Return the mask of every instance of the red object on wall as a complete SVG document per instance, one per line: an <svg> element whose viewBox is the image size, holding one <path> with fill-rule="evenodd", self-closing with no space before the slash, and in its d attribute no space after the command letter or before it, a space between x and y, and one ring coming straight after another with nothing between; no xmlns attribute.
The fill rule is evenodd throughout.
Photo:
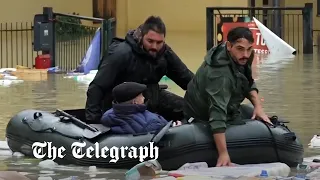
<svg viewBox="0 0 320 180"><path fill-rule="evenodd" d="M51 63L50 56L49 54L45 54L43 55L38 55L35 59L35 66L34 64L35 69L46 69L51 67Z"/></svg>

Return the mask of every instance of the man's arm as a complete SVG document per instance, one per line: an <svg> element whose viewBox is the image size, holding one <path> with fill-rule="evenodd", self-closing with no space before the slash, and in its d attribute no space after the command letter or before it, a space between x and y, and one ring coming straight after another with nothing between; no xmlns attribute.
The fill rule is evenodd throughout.
<svg viewBox="0 0 320 180"><path fill-rule="evenodd" d="M255 107L262 107L260 99L258 95L259 90L258 89L255 83L254 81L249 92L246 97L248 99L249 99L254 106Z"/></svg>
<svg viewBox="0 0 320 180"><path fill-rule="evenodd" d="M253 90L252 89L249 93L248 99L249 99L256 109L257 108L262 108L262 105L257 91Z"/></svg>
<svg viewBox="0 0 320 180"><path fill-rule="evenodd" d="M227 154L228 153L226 143L225 133L226 129L227 111L227 106L231 97L231 80L226 77L221 76L213 79L209 79L207 83L206 81L207 86L206 91L209 95L209 121L211 128L213 132L213 135L219 155L220 156L226 153Z"/></svg>
<svg viewBox="0 0 320 180"><path fill-rule="evenodd" d="M228 154L227 146L226 144L226 140L225 133L215 133L217 134L213 134L213 137L216 144L217 149L219 156L223 155L224 154Z"/></svg>
<svg viewBox="0 0 320 180"><path fill-rule="evenodd" d="M194 75L192 71L190 71L187 67L171 48L167 45L167 52L166 56L168 64L168 69L167 76L171 79L179 86L186 91L188 83L191 81Z"/></svg>
<svg viewBox="0 0 320 180"><path fill-rule="evenodd" d="M251 102L254 106L254 110L251 119L261 118L263 120L268 123L273 124L270 120L268 116L265 114L263 110L261 101L258 95L258 91L257 88L251 88L252 90L248 93L247 97ZM252 85L255 86L255 84Z"/></svg>
<svg viewBox="0 0 320 180"><path fill-rule="evenodd" d="M88 87L87 94L87 98L85 112L87 121L95 122L99 122L102 115L101 104L105 97L106 93L111 93L118 75L120 73L124 70L125 66L124 65L127 59L128 59L128 55L120 52L118 52L109 55L103 59L99 69L95 77Z"/></svg>
<svg viewBox="0 0 320 180"><path fill-rule="evenodd" d="M252 84L250 88L249 86L249 92L247 92L246 96L247 100L248 98L254 106L255 107L261 106L261 103L258 96L259 90L257 87L255 82L253 78L252 77L252 65L254 58L254 53L252 53L249 58L248 64L248 68L246 72L246 77L251 79L248 81L252 81Z"/></svg>

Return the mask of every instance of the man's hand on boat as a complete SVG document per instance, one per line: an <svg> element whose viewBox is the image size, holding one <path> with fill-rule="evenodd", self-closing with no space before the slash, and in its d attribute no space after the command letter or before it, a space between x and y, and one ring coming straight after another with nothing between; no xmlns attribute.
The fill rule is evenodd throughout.
<svg viewBox="0 0 320 180"><path fill-rule="evenodd" d="M269 118L265 113L262 107L260 106L256 107L255 106L253 113L253 115L251 119L260 119L268 123L273 124L270 120Z"/></svg>
<svg viewBox="0 0 320 180"><path fill-rule="evenodd" d="M217 133L213 135L215 141L219 156L217 162L216 167L227 166L231 166L235 165L231 162L227 149L225 133Z"/></svg>
<svg viewBox="0 0 320 180"><path fill-rule="evenodd" d="M233 164L230 159L228 152L224 152L226 153L222 153L221 156L220 154L216 165L216 167L227 166L233 166Z"/></svg>

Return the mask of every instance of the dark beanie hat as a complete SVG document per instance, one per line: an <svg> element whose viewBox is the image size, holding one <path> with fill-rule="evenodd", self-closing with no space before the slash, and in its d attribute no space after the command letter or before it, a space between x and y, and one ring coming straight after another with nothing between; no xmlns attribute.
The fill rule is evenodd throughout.
<svg viewBox="0 0 320 180"><path fill-rule="evenodd" d="M115 101L119 103L125 102L133 99L143 92L147 89L147 87L146 85L134 82L124 82L114 87L112 91L114 98Z"/></svg>

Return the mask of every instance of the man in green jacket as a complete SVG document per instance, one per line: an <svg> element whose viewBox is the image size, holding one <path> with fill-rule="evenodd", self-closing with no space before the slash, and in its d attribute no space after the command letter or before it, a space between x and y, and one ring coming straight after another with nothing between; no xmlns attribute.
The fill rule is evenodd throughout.
<svg viewBox="0 0 320 180"><path fill-rule="evenodd" d="M264 113L258 94L258 90L252 77L251 67L254 55L253 45L254 41L252 33L248 28L242 27L238 27L231 30L227 36L227 42L220 44L208 51L202 64L197 71L193 79L188 85L185 95L186 104L184 108L185 118L193 118L196 120L209 121L219 156L216 166L228 166L232 165L227 149L225 134L226 126L229 122L241 120L240 105L245 98L248 98L254 106L254 111L252 119L260 118L265 121L271 123L269 117Z"/></svg>

